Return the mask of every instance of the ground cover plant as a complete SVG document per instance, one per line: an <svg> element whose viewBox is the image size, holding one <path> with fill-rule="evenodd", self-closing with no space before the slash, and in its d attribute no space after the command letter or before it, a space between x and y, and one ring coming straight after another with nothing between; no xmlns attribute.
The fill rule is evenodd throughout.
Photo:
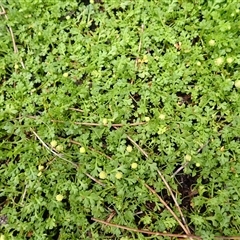
<svg viewBox="0 0 240 240"><path fill-rule="evenodd" d="M0 82L0 230L0 239L172 239L184 238L195 239L223 239L223 235L232 239L240 239L240 159L240 116L240 68L240 38L240 2L233 0L198 1L156 0L123 1L117 0L96 1L18 0L2 0L0 12Z"/></svg>

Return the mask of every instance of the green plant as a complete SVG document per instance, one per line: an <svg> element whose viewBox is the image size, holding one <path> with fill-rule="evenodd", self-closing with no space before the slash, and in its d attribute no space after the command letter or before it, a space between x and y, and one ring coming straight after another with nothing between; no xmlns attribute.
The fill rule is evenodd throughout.
<svg viewBox="0 0 240 240"><path fill-rule="evenodd" d="M160 169L174 193L192 234L208 239L218 236L240 235L239 195L240 153L239 140L240 132L239 63L239 1L155 1L92 1L86 4L75 1L15 1L3 1L0 25L0 73L1 81L0 110L0 212L0 238L11 239L146 239L146 233L122 230L119 226L164 233L183 234L182 229L169 211L145 185L149 186L177 212L176 204L171 200L168 189L156 171ZM105 225L94 220L105 220Z"/></svg>

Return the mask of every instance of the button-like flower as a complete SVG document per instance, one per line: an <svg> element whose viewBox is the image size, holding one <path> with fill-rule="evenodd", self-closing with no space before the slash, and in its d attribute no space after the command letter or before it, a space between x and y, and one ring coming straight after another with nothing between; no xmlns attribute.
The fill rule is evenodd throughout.
<svg viewBox="0 0 240 240"><path fill-rule="evenodd" d="M108 119L107 118L103 118L102 121L102 122L105 126L108 122Z"/></svg>
<svg viewBox="0 0 240 240"><path fill-rule="evenodd" d="M228 64L231 64L234 60L232 57L228 57L226 60Z"/></svg>
<svg viewBox="0 0 240 240"><path fill-rule="evenodd" d="M131 145L128 145L126 149L128 153L129 151L129 153L132 152L133 149Z"/></svg>
<svg viewBox="0 0 240 240"><path fill-rule="evenodd" d="M50 144L54 149L57 145L57 141L55 140L54 140L53 141L52 140Z"/></svg>
<svg viewBox="0 0 240 240"><path fill-rule="evenodd" d="M117 172L115 176L117 180L118 179L120 179L124 176L123 175L121 172Z"/></svg>
<svg viewBox="0 0 240 240"><path fill-rule="evenodd" d="M211 46L214 46L216 42L214 42L216 41L212 39L207 43Z"/></svg>
<svg viewBox="0 0 240 240"><path fill-rule="evenodd" d="M62 145L58 145L56 148L56 149L58 152L62 152L63 150L63 146Z"/></svg>
<svg viewBox="0 0 240 240"><path fill-rule="evenodd" d="M63 77L66 78L68 77L68 73L66 71L64 74L63 72Z"/></svg>
<svg viewBox="0 0 240 240"><path fill-rule="evenodd" d="M236 88L240 88L240 80L236 80L238 81L235 81L235 86Z"/></svg>
<svg viewBox="0 0 240 240"><path fill-rule="evenodd" d="M38 168L39 171L41 171L45 168L44 167L43 165L39 165Z"/></svg>
<svg viewBox="0 0 240 240"><path fill-rule="evenodd" d="M83 147L82 147L79 149L80 153L85 153L86 151L87 150Z"/></svg>
<svg viewBox="0 0 240 240"><path fill-rule="evenodd" d="M131 168L134 169L136 169L138 166L139 165L135 162L131 164Z"/></svg>
<svg viewBox="0 0 240 240"><path fill-rule="evenodd" d="M192 158L191 155L187 154L188 155L184 155L186 156L184 157L186 161L191 161Z"/></svg>
<svg viewBox="0 0 240 240"><path fill-rule="evenodd" d="M148 122L150 121L150 118L149 117L145 117L145 121Z"/></svg>
<svg viewBox="0 0 240 240"><path fill-rule="evenodd" d="M56 200L60 202L62 201L64 197L63 196L62 194L58 194L57 196L56 194Z"/></svg>
<svg viewBox="0 0 240 240"><path fill-rule="evenodd" d="M159 117L159 119L164 120L165 118L165 114L160 114Z"/></svg>
<svg viewBox="0 0 240 240"><path fill-rule="evenodd" d="M224 63L224 58L222 57L218 57L220 58L215 59L215 65L220 66Z"/></svg>
<svg viewBox="0 0 240 240"><path fill-rule="evenodd" d="M107 173L105 171L101 171L99 174L99 178L102 179L106 179L107 177Z"/></svg>

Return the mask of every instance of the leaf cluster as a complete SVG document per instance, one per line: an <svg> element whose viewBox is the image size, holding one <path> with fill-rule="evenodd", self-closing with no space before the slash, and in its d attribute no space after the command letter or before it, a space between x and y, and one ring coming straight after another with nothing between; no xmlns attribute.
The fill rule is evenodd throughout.
<svg viewBox="0 0 240 240"><path fill-rule="evenodd" d="M239 88L236 83L240 79L239 64L240 4L236 1L202 1L118 1L66 1L14 0L10 2L6 0L2 3L6 11L7 19L1 14L0 29L0 77L1 81L0 100L0 215L8 223L0 224L0 233L4 234L6 239L121 239L144 238L144 234L130 232L96 223L91 218L108 219L115 224L158 232L180 233L178 224L171 215L145 187L144 183L152 186L159 195L169 199L166 187L157 174L158 168L165 175L178 200L190 227L196 235L209 239L213 236L224 236L238 235L240 231L239 193L240 157L240 105ZM10 27L13 31L18 52L14 53ZM175 176L176 170L186 163L187 158L190 162ZM135 143L147 152L148 158L141 153ZM58 201L58 195L64 196L62 201ZM169 205L174 209L174 205L170 200ZM24 61L25 69L20 63ZM134 162L136 169L131 167Z"/></svg>

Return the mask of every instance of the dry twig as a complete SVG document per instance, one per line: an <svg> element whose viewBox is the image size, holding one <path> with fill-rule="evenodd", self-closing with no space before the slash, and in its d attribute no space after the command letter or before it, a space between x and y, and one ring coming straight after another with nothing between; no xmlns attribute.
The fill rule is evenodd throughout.
<svg viewBox="0 0 240 240"><path fill-rule="evenodd" d="M131 137L127 135L127 137L135 146L146 158L148 158L148 154L134 141Z"/></svg>
<svg viewBox="0 0 240 240"><path fill-rule="evenodd" d="M71 110L84 113L84 110L79 109L75 108L69 108L69 110Z"/></svg>
<svg viewBox="0 0 240 240"><path fill-rule="evenodd" d="M18 49L16 44L15 39L12 28L9 26L7 26L8 29L10 33L12 40L14 51L14 53L18 53ZM1 5L2 10L1 15L4 15L6 20L8 20L8 17L5 10L3 6ZM22 58L20 62L22 66L22 68L26 69L25 68L25 66L22 60Z"/></svg>
<svg viewBox="0 0 240 240"><path fill-rule="evenodd" d="M89 177L91 179L97 183L102 186L105 186L105 184L104 184L100 181L90 175L91 174L85 173L85 175Z"/></svg>
<svg viewBox="0 0 240 240"><path fill-rule="evenodd" d="M138 48L138 52L140 53L142 45L142 35L144 31L144 26L142 23L140 33L140 38ZM135 67L139 66L138 65L139 58L137 56L135 63Z"/></svg>
<svg viewBox="0 0 240 240"><path fill-rule="evenodd" d="M24 189L24 191L22 197L21 204L23 204L27 191L28 187L28 185L26 185Z"/></svg>
<svg viewBox="0 0 240 240"><path fill-rule="evenodd" d="M148 158L148 154L133 140L128 134L127 136L128 140L132 142L131 143L143 154L146 158ZM113 128L117 129L119 128L115 127Z"/></svg>
<svg viewBox="0 0 240 240"><path fill-rule="evenodd" d="M93 221L101 223L105 225L122 229L134 232L147 234L149 235L162 236L173 237L182 238L186 239L190 237L194 239L201 239L203 238L191 235L172 234L170 233L154 232L146 230L132 228L116 224L110 223L109 222L94 218L92 218Z"/></svg>
<svg viewBox="0 0 240 240"><path fill-rule="evenodd" d="M142 44L141 36L140 39L138 48L138 52L142 51L141 50ZM141 34L143 34L144 30L144 26L142 23L141 28Z"/></svg>
<svg viewBox="0 0 240 240"><path fill-rule="evenodd" d="M0 12L0 15L5 15L6 14L5 10L2 12Z"/></svg>
<svg viewBox="0 0 240 240"><path fill-rule="evenodd" d="M71 164L76 168L78 169L79 166L78 165L63 157L62 154L60 154L54 151L50 148L48 146L39 136L35 131L31 129L31 130L35 136L36 136L46 149L61 159ZM93 177L89 174L88 173L84 173L85 175L97 183L103 186L105 186L102 182Z"/></svg>
<svg viewBox="0 0 240 240"><path fill-rule="evenodd" d="M87 126L91 127L91 126L95 127L94 126L98 127L96 126L104 126L109 127L107 126L116 127L131 126L135 126L144 125L147 123L145 122L130 123L122 124L111 123L107 124L98 123L82 122L73 122L73 124L78 125ZM51 119L50 121L52 122L59 123L66 123L66 121ZM28 116L28 118L34 119L38 119L37 118L36 116Z"/></svg>
<svg viewBox="0 0 240 240"><path fill-rule="evenodd" d="M179 206L179 205L169 185L165 179L162 173L158 170L157 170L162 180L170 193L173 200L175 204L182 219L183 224L184 224L187 231L186 234L190 235L191 233L189 228L184 217L180 207Z"/></svg>
<svg viewBox="0 0 240 240"><path fill-rule="evenodd" d="M158 172L163 181L170 193L173 199L180 214L183 221L183 223L180 220L172 210L161 197L157 194L155 190L154 190L149 186L146 183L145 185L151 192L157 196L160 201L168 210L173 216L182 228L187 235L190 235L191 233L188 226L187 225L185 219L179 206L170 188L170 187L163 176L159 170L158 171ZM131 138L127 135L127 137L138 149L146 158L148 158L148 154ZM115 129L117 129L116 126ZM184 225L182 224L184 223Z"/></svg>
<svg viewBox="0 0 240 240"><path fill-rule="evenodd" d="M78 168L78 165L74 163L69 160L65 159L67 158L62 157L62 154L60 154L54 151L50 148L48 146L39 136L32 128L31 130L33 133L38 139L46 149L61 159L71 164L76 168Z"/></svg>
<svg viewBox="0 0 240 240"><path fill-rule="evenodd" d="M96 123L84 122L72 122L76 125L89 126L106 126L119 127L128 126L126 125L133 126L137 126L147 124L144 122L134 123L118 124L111 123L109 124ZM53 122L65 123L64 121L56 120L50 120Z"/></svg>
<svg viewBox="0 0 240 240"><path fill-rule="evenodd" d="M188 230L186 228L179 219L169 206L167 204L156 192L156 191L149 186L145 183L144 185L156 196L157 196L157 197L159 200L167 209L169 211L179 224L187 235L188 235Z"/></svg>

